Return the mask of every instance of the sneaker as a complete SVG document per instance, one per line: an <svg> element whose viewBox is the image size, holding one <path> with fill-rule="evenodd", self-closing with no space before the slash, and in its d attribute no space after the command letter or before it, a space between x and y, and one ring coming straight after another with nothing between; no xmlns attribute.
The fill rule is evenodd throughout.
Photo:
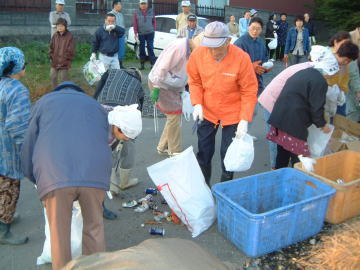
<svg viewBox="0 0 360 270"><path fill-rule="evenodd" d="M169 153L167 149L163 150L161 150L158 148L157 147L157 151L159 155L167 155L165 156L169 155Z"/></svg>

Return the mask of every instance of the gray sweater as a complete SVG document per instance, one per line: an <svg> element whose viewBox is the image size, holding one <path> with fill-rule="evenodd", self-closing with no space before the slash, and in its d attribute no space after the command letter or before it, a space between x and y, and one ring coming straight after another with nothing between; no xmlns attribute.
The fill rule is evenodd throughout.
<svg viewBox="0 0 360 270"><path fill-rule="evenodd" d="M38 193L40 198L54 190L69 187L90 187L108 190L110 178L112 162L111 150L108 144L108 133L109 127L107 119L107 114L100 104L91 97L82 92L74 90L70 87L65 88L45 95L35 103L32 111L30 123L22 149L22 154L21 158L24 175L37 184ZM69 82L65 82L59 85L72 84Z"/></svg>

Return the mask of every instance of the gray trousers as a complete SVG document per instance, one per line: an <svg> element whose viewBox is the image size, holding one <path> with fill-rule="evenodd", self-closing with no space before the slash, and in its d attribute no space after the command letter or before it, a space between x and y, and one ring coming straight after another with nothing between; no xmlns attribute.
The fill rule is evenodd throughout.
<svg viewBox="0 0 360 270"><path fill-rule="evenodd" d="M112 153L113 157L113 167L116 170L121 168L122 169L131 169L134 167L135 161L135 140L131 139L128 140L120 141L118 145L113 151Z"/></svg>

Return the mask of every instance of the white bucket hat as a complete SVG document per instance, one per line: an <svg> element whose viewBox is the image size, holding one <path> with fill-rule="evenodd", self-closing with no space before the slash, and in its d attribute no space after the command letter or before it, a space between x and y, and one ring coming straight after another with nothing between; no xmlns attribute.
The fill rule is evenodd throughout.
<svg viewBox="0 0 360 270"><path fill-rule="evenodd" d="M204 36L200 43L201 45L206 47L217 48L222 46L230 36L230 32L228 26L221 22L215 21L216 22L209 23L205 28L204 32Z"/></svg>
<svg viewBox="0 0 360 270"><path fill-rule="evenodd" d="M65 5L65 1L63 0L56 0L55 4L56 2L56 4Z"/></svg>
<svg viewBox="0 0 360 270"><path fill-rule="evenodd" d="M313 63L314 68L319 69L323 71L324 75L333 75L339 71L339 67L337 59L328 47L326 47L318 45L315 45L311 47L311 53L310 51L311 60Z"/></svg>
<svg viewBox="0 0 360 270"><path fill-rule="evenodd" d="M108 121L110 125L114 125L121 129L121 131L125 136L129 138L134 139L141 133L142 129L142 123L141 112L137 108L139 104L134 104L129 106L116 106L113 111L109 112L108 117Z"/></svg>
<svg viewBox="0 0 360 270"><path fill-rule="evenodd" d="M182 1L181 4L182 7L187 7L191 6L191 5L190 1Z"/></svg>

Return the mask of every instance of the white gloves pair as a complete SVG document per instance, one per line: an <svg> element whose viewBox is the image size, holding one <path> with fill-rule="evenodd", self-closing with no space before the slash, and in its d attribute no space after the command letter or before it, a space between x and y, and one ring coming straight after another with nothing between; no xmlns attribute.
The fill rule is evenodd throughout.
<svg viewBox="0 0 360 270"><path fill-rule="evenodd" d="M247 134L248 128L248 121L242 119L238 125L236 133L236 138L240 138ZM202 105L200 104L198 104L194 106L193 116L193 120L195 121L199 120L199 122L203 121L204 119Z"/></svg>
<svg viewBox="0 0 360 270"><path fill-rule="evenodd" d="M96 53L92 53L90 59L90 61L95 61L96 59Z"/></svg>
<svg viewBox="0 0 360 270"><path fill-rule="evenodd" d="M115 28L115 25L106 25L105 28L105 30L110 32L111 31Z"/></svg>

